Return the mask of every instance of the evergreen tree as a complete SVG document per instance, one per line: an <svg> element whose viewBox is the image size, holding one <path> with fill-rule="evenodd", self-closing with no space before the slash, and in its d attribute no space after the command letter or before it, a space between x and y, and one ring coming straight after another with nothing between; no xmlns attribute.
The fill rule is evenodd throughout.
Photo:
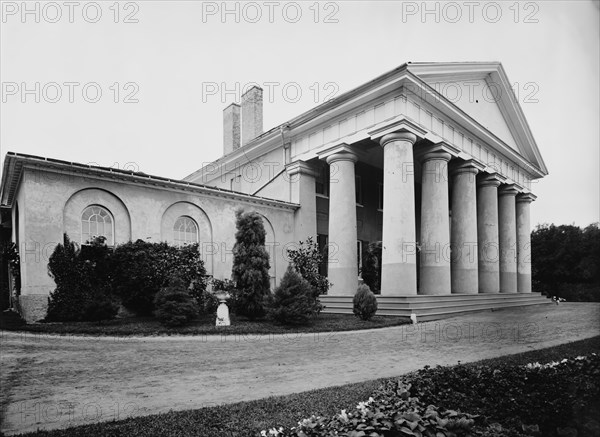
<svg viewBox="0 0 600 437"><path fill-rule="evenodd" d="M272 302L269 311L269 317L278 322L286 324L306 324L312 316L316 315L320 309L320 304L313 297L313 290L309 282L307 281L290 266L289 266L274 294Z"/></svg>
<svg viewBox="0 0 600 437"><path fill-rule="evenodd" d="M234 261L233 259L232 279L236 284L235 309L237 313L252 319L264 316L265 312L265 301L270 294L269 255L265 247L265 238L266 234L261 216L255 212L245 212L241 209L236 212L236 242L233 249Z"/></svg>

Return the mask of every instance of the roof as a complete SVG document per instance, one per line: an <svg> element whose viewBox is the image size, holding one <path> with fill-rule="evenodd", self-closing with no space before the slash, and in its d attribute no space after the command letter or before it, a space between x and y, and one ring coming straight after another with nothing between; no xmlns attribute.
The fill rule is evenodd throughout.
<svg viewBox="0 0 600 437"><path fill-rule="evenodd" d="M517 100L504 70L500 62L407 62L363 84L309 110L292 119L265 132L241 147L187 176L183 180L193 179L202 174L204 169L212 165L232 161L243 155L250 156L261 156L263 148L267 149L267 143L271 143L285 131L292 136L294 131L316 119L326 117L337 109L351 104L360 100L361 95L366 95L374 90L392 86L399 88L404 81L417 84L439 100L444 109L456 114L465 122L477 127L477 132L485 132L486 137L500 144L504 142L472 116L430 86L431 81L442 78L446 80L468 80L469 78L490 76L508 98L502 100L499 105L502 114L514 135L520 143L518 154L505 150L512 159L526 161L533 171L533 177L538 178L548 174L548 171L523 112ZM508 149L509 145L503 144Z"/></svg>
<svg viewBox="0 0 600 437"><path fill-rule="evenodd" d="M295 209L300 208L298 204L242 193L234 191L181 180L166 178L139 172L107 167L92 165L12 152L8 152L5 157L3 172L0 187L0 208L8 208L12 207L22 176L24 168L42 168L49 171L69 172L75 174L83 174L100 178L124 181L137 184L150 185L159 188L168 188L227 198L281 208Z"/></svg>

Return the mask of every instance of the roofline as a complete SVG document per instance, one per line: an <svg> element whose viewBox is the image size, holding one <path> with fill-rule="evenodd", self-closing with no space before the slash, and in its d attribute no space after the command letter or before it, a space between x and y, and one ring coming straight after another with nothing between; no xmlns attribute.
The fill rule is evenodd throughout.
<svg viewBox="0 0 600 437"><path fill-rule="evenodd" d="M419 83L423 87L430 88L444 104L467 120L480 131L485 132L487 136L492 138L506 150L504 154L511 159L525 163L531 168L538 178L548 174L548 170L542 158L524 114L513 93L501 63L497 61L485 62L447 62L437 63L433 62L405 63L377 77L350 90L331 100L321 104L305 112L294 118L275 127L255 138L245 145L223 156L188 175L183 179L185 180L204 175L205 169L212 165L218 165L224 162L230 162L242 156L257 153L254 151L265 148L269 141L278 140L282 129L294 129L349 101L359 95L392 77L400 75L404 73L414 81ZM488 74L492 71L496 71L510 92L510 102L524 131L527 141L531 142L534 156L538 161L539 166L531 162L526 155L515 151L496 135L444 96L436 92L415 72L411 71L412 64L418 69L432 67L440 74L444 74L443 67L449 68L464 67L466 71L472 71L472 66L481 66L480 72ZM270 151L266 149L259 152L259 156Z"/></svg>
<svg viewBox="0 0 600 437"><path fill-rule="evenodd" d="M112 179L116 178L133 183L147 185L150 181L154 186L175 189L193 191L200 194L211 195L260 204L273 207L297 210L300 205L275 199L252 195L215 187L208 186L196 183L146 174L145 173L92 165L12 152L8 152L5 156L4 168L0 190L0 208L11 208L21 179L24 168L42 168L48 171L58 171L84 174L104 178L108 176Z"/></svg>

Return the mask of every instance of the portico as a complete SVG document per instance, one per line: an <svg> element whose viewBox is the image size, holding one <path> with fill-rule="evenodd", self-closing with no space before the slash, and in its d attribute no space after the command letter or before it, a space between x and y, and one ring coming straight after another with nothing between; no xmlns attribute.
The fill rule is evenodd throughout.
<svg viewBox="0 0 600 437"><path fill-rule="evenodd" d="M474 159L461 159L459 150L444 142L434 144L403 127L396 132L374 137L383 149L383 199L381 296L435 296L457 294L512 293L531 293L529 225L529 207L535 196L523 187L506 183L506 179ZM355 185L355 167L360 151L355 145L341 143L319 153L319 158L326 161L330 168L329 191L329 243L335 246L335 255L329 258L329 278L333 284L330 296L353 296L357 282L357 254L355 249L357 236ZM417 215L415 189L417 173L414 165L420 166L420 215Z"/></svg>

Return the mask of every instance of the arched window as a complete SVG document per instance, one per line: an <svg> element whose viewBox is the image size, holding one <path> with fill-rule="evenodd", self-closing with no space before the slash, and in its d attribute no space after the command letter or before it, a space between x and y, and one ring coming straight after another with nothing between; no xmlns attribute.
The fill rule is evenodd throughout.
<svg viewBox="0 0 600 437"><path fill-rule="evenodd" d="M114 245L114 223L111 215L105 208L95 205L88 207L83 211L81 220L82 226L81 243L85 244L90 241L95 237L102 236L106 238L106 244L111 246Z"/></svg>
<svg viewBox="0 0 600 437"><path fill-rule="evenodd" d="M173 237L175 244L179 246L198 242L198 227L196 223L190 218L185 216L180 216L175 222L173 228Z"/></svg>

